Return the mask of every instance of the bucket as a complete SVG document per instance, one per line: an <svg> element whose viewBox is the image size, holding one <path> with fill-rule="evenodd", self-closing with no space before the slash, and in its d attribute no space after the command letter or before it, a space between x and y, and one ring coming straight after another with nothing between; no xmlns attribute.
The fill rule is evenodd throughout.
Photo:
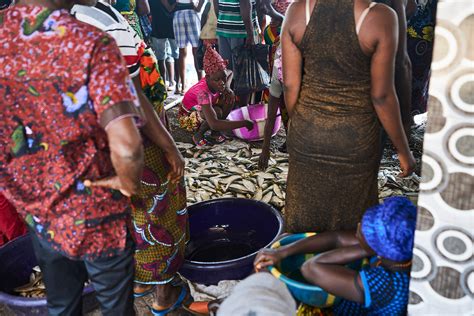
<svg viewBox="0 0 474 316"><path fill-rule="evenodd" d="M231 121L250 120L255 122L253 129L249 131L245 127L233 130L234 135L239 138L248 141L258 141L263 140L264 136L264 130L265 126L268 116L268 105L263 103L259 104L250 105L233 110L229 115L227 119ZM277 134L281 126L281 117L279 109L278 110L277 115L272 133L272 137Z"/></svg>

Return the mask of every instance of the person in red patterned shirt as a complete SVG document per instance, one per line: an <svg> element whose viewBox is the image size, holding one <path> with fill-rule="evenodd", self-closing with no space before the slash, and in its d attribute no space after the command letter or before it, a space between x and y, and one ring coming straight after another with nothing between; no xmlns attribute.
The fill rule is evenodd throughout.
<svg viewBox="0 0 474 316"><path fill-rule="evenodd" d="M0 190L25 219L30 230L36 255L43 274L48 296L48 308L51 315L75 315L81 313L81 295L84 283L89 276L94 286L104 315L133 315L133 247L126 224L130 211L129 196L138 192L143 164L143 145L136 125L142 118L135 91L119 49L112 38L95 28L74 19L67 11L75 4L95 5L95 0L68 1L64 0L19 0L15 6L0 12L0 105Z"/></svg>

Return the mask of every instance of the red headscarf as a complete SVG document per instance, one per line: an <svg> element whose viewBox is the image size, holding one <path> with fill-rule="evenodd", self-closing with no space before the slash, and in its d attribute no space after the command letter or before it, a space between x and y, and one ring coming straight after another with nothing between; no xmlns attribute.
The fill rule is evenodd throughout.
<svg viewBox="0 0 474 316"><path fill-rule="evenodd" d="M219 71L223 71L226 69L228 62L221 57L217 51L213 48L209 46L208 46L205 53L203 63L204 67L204 71L205 71L207 75L211 75Z"/></svg>

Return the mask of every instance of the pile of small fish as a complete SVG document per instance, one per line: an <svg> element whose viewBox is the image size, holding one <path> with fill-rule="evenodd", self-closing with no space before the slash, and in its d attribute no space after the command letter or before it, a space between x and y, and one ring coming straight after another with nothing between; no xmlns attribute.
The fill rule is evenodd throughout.
<svg viewBox="0 0 474 316"><path fill-rule="evenodd" d="M190 204L215 198L232 197L248 198L270 203L280 210L284 207L287 173L288 175L288 154L276 153L269 160L269 165L266 171L258 170L258 162L261 149L257 148L252 148L246 143L237 140L233 140L204 150L197 150L191 144L183 143L177 143L178 147L183 153L186 159L186 183L188 191L188 200Z"/></svg>
<svg viewBox="0 0 474 316"><path fill-rule="evenodd" d="M239 140L232 140L223 144L201 150L196 149L193 145L186 143L177 143L186 160L186 180L188 199L190 204L211 199L226 197L238 197L259 200L271 204L281 211L285 204L286 180L288 172L288 154L277 152L272 153L267 171L258 170L258 161L261 150ZM380 199L392 196L405 195L415 202L418 192L420 177L415 174L406 178L399 178L400 169L396 157L390 156L382 160L378 176L379 194Z"/></svg>
<svg viewBox="0 0 474 316"><path fill-rule="evenodd" d="M39 267L35 266L30 276L29 283L14 289L15 292L19 295L23 297L34 298L42 298L46 297L45 286L43 280L42 274Z"/></svg>

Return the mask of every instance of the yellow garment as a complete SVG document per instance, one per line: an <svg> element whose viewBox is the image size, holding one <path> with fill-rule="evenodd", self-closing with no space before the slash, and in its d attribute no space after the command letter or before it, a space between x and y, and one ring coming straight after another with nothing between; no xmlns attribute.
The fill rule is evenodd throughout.
<svg viewBox="0 0 474 316"><path fill-rule="evenodd" d="M209 39L216 39L217 37L216 33L217 25L217 18L215 14L213 3L211 0L210 4L210 8L207 19L206 23L202 29L200 35L200 39L204 40Z"/></svg>

